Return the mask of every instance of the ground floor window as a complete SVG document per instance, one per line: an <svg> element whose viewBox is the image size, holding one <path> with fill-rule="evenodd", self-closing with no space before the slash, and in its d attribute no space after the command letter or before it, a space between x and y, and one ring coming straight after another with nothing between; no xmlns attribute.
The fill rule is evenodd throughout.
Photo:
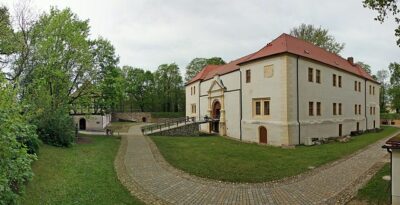
<svg viewBox="0 0 400 205"><path fill-rule="evenodd" d="M253 99L253 103L252 101L253 107L253 116L256 117L265 117L270 115L270 98L256 98L258 99Z"/></svg>

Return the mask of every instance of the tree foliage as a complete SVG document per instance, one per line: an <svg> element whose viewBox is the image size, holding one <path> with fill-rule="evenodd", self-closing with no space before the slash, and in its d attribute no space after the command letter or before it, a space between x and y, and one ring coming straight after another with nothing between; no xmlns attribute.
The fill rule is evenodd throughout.
<svg viewBox="0 0 400 205"><path fill-rule="evenodd" d="M387 103L389 102L388 95L388 90L389 86L387 82L387 80L389 76L389 72L386 70L382 69L377 71L376 76L378 82L381 83L380 90L380 110L382 113L386 113L387 111Z"/></svg>
<svg viewBox="0 0 400 205"><path fill-rule="evenodd" d="M394 18L396 23L399 24L397 28L395 30L395 35L398 39L396 43L399 47L400 45L400 7L398 5L398 1L396 0L363 0L363 6L376 11L378 12L378 16L373 19L382 23L384 22L388 15L393 15Z"/></svg>
<svg viewBox="0 0 400 205"><path fill-rule="evenodd" d="M226 64L224 60L222 58L218 57L214 57L210 58L196 58L194 59L187 65L186 70L185 80L186 82L190 80L198 74L205 66L210 65L221 65Z"/></svg>
<svg viewBox="0 0 400 205"><path fill-rule="evenodd" d="M151 110L152 108L149 106L153 105L153 101L156 96L152 95L155 89L155 83L153 74L149 71L144 70L139 68L133 68L129 66L125 66L124 69L126 73L126 87L127 87L126 91L128 96L131 100L137 104L142 112L147 108Z"/></svg>
<svg viewBox="0 0 400 205"><path fill-rule="evenodd" d="M4 75L0 74L0 204L16 204L17 200L24 189L24 184L31 179L33 174L30 166L32 161L36 159L36 155L34 154L37 150L39 141L35 132L35 127L31 125L27 122L25 117L21 115L21 107L17 104L16 90L11 87L14 87L5 81Z"/></svg>
<svg viewBox="0 0 400 205"><path fill-rule="evenodd" d="M397 114L398 113L400 112L400 64L395 62L396 63L390 63L389 67L390 75L391 73L390 80L391 86L389 90L389 92L391 103L392 108L396 110Z"/></svg>
<svg viewBox="0 0 400 205"><path fill-rule="evenodd" d="M184 91L182 78L179 72L179 67L174 63L170 64L163 64L159 66L157 70L154 74L154 78L157 83L155 88L156 88L158 99L158 103L161 107L161 111L168 112L172 111L176 112L183 109L184 103Z"/></svg>
<svg viewBox="0 0 400 205"><path fill-rule="evenodd" d="M315 45L323 48L330 52L337 54L339 54L343 49L345 45L346 44L342 43L336 42L335 38L331 35L329 34L327 29L324 29L320 27L315 27L314 25L306 24L301 24L300 26L293 28L290 30L290 34L298 38L302 39Z"/></svg>
<svg viewBox="0 0 400 205"><path fill-rule="evenodd" d="M355 63L360 66L362 68L369 74L373 73L371 71L371 66L363 62L359 61Z"/></svg>

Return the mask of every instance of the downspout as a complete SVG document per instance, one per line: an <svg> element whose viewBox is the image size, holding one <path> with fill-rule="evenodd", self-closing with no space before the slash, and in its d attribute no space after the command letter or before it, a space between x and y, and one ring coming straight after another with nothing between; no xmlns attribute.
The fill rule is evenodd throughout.
<svg viewBox="0 0 400 205"><path fill-rule="evenodd" d="M242 141L242 117L243 119L242 110L242 73L240 69L239 68L240 78L240 92L239 90L240 94L240 141Z"/></svg>
<svg viewBox="0 0 400 205"><path fill-rule="evenodd" d="M367 91L366 93L367 88L366 83L366 79L364 79L365 83L364 82L365 86L364 91L365 97L364 95L365 103L364 101L365 105L364 107L366 108L364 109L366 124L366 130L368 130L368 126L367 111L367 98L366 100Z"/></svg>
<svg viewBox="0 0 400 205"><path fill-rule="evenodd" d="M299 118L299 56L297 56L296 63L296 81L297 97L297 115L298 131L298 143L300 146L301 140L301 126Z"/></svg>

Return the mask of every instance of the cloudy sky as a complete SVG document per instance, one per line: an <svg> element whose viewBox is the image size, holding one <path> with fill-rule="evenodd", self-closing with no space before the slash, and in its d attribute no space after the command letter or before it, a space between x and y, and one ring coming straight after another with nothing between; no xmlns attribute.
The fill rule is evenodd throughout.
<svg viewBox="0 0 400 205"><path fill-rule="evenodd" d="M371 65L374 73L380 69L387 69L389 62L400 61L400 48L396 46L394 34L395 23L391 19L383 24L373 21L376 13L363 7L361 0L340 0L332 1L310 0L200 0L116 0L110 1L88 0L31 0L31 4L39 13L46 11L52 6L60 8L70 7L82 19L89 19L93 38L100 36L108 39L113 43L120 58L120 65L129 65L154 70L161 64L174 62L179 65L183 74L186 65L195 57L207 57L220 56L226 61L230 61L255 51L284 32L288 33L292 27L304 23L317 25L327 29L338 41L346 44L342 57L353 56L356 61L362 61ZM11 0L1 0L0 5L2 3L12 8L17 1Z"/></svg>

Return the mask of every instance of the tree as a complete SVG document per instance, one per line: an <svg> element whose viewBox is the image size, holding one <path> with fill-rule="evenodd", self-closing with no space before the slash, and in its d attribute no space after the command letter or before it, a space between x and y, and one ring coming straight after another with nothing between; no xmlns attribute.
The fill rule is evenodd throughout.
<svg viewBox="0 0 400 205"><path fill-rule="evenodd" d="M73 139L74 129L72 123L72 119L69 115L70 105L80 99L85 98L90 98L93 86L91 82L95 73L93 67L93 56L90 49L88 20L82 21L69 9L60 10L51 8L49 13L43 13L33 27L30 42L32 49L29 60L21 76L23 83L23 92L22 96L24 101L30 103L30 108L29 112L33 119L32 120L38 127L41 138L44 142L59 146L70 146ZM58 126L59 129L55 130L56 126L50 126L53 124L59 125L64 124L64 126Z"/></svg>
<svg viewBox="0 0 400 205"><path fill-rule="evenodd" d="M302 39L311 43L315 45L323 48L330 52L337 54L339 54L343 49L345 45L344 43L338 43L333 36L328 34L328 30L323 28L319 27L318 28L312 25L302 24L301 25L290 30L290 34L298 38Z"/></svg>
<svg viewBox="0 0 400 205"><path fill-rule="evenodd" d="M371 74L371 66L363 62L359 61L355 63L360 66L362 68L369 74Z"/></svg>
<svg viewBox="0 0 400 205"><path fill-rule="evenodd" d="M121 70L119 69L117 65L119 61L119 57L117 57L115 53L115 49L111 43L111 42L103 38L96 39L98 40L91 41L91 50L93 57L93 66L96 74L93 81L98 91L93 94L94 95L98 94L100 97L97 102L100 107L104 109L109 110L118 106L120 101L123 96L123 78Z"/></svg>
<svg viewBox="0 0 400 205"><path fill-rule="evenodd" d="M184 104L180 99L182 99L181 96L184 95L184 91L182 79L179 72L179 67L174 63L170 64L164 64L160 65L154 75L156 86L155 86L158 93L159 99L158 101L161 106L161 111L167 112L183 110Z"/></svg>
<svg viewBox="0 0 400 205"><path fill-rule="evenodd" d="M399 24L397 28L395 30L395 36L398 37L397 44L399 47L400 45L400 6L399 8L398 4L397 0L363 0L363 6L372 10L374 10L378 12L378 16L373 19L376 21L380 21L378 22L383 23L388 15L393 15L394 18L396 23Z"/></svg>
<svg viewBox="0 0 400 205"><path fill-rule="evenodd" d="M15 49L13 38L14 33L12 28L10 19L10 15L7 8L3 6L4 7L0 7L0 70L6 63L7 65L8 61L7 57L13 53Z"/></svg>
<svg viewBox="0 0 400 205"><path fill-rule="evenodd" d="M400 64L398 63L390 63L389 67L390 75L391 75L390 78L391 88L390 86L389 92L391 103L392 108L396 110L397 114L398 113L400 112Z"/></svg>
<svg viewBox="0 0 400 205"><path fill-rule="evenodd" d="M16 204L19 197L23 192L25 184L32 178L33 174L31 167L31 163L36 159L35 151L37 153L38 141L35 131L36 128L28 123L25 117L21 115L22 111L20 104L17 99L17 91L13 88L14 86L6 81L4 74L0 74L0 94L1 98L0 103L0 180L0 204Z"/></svg>
<svg viewBox="0 0 400 205"><path fill-rule="evenodd" d="M190 80L198 74L205 66L210 65L221 65L226 64L224 60L222 58L218 57L213 57L211 58L196 58L191 61L187 66L186 69L186 73L185 80L186 82Z"/></svg>
<svg viewBox="0 0 400 205"><path fill-rule="evenodd" d="M142 112L146 110L144 109L149 106L152 105L153 98L152 93L154 86L154 79L153 74L149 71L144 71L143 69L137 68L133 68L129 66L125 66L124 69L126 69L127 74L126 77L127 93L133 102L137 103L137 104Z"/></svg>
<svg viewBox="0 0 400 205"><path fill-rule="evenodd" d="M377 81L381 83L380 92L380 109L382 113L386 113L387 111L386 107L387 107L388 98L387 93L388 87L389 87L386 81L389 76L389 72L386 70L382 69L382 70L377 71L376 78L377 76Z"/></svg>

